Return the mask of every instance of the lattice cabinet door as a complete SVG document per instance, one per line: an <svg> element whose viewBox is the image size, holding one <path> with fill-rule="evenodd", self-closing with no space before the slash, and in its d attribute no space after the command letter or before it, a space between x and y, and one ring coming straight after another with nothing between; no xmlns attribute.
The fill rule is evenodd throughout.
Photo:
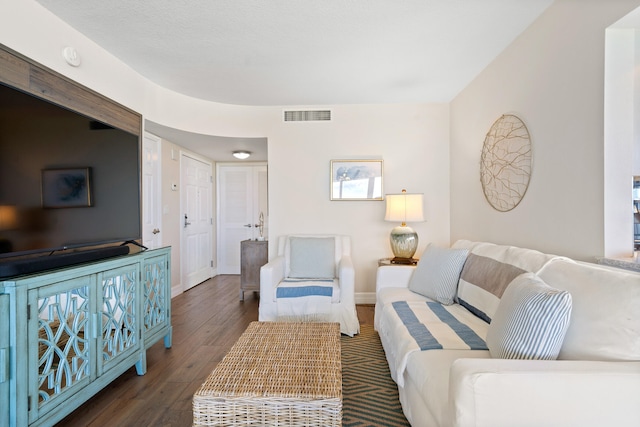
<svg viewBox="0 0 640 427"><path fill-rule="evenodd" d="M98 310L100 332L98 336L98 346L102 356L98 358L98 375L101 375L124 358L139 351L141 347L139 327L140 318L139 313L139 283L140 271L139 262L103 272L98 275L98 279L101 305Z"/></svg>
<svg viewBox="0 0 640 427"><path fill-rule="evenodd" d="M0 281L0 427L30 425L37 427L53 425L127 370L134 367L141 376L146 370L146 348L163 337L167 347L171 345L170 251L168 247L92 263Z"/></svg>
<svg viewBox="0 0 640 427"><path fill-rule="evenodd" d="M163 254L147 258L143 263L143 285L144 293L142 313L143 313L143 331L145 347L148 347L154 343L162 336L164 335L165 347L171 347L171 333L170 329L171 305L170 267L169 258L169 251ZM166 331L169 326L169 332Z"/></svg>
<svg viewBox="0 0 640 427"><path fill-rule="evenodd" d="M9 374L10 370L9 345L9 323L10 319L9 314L9 295L0 294L0 401L4 406L4 402L9 402ZM9 411L6 407L0 410L0 427L9 427Z"/></svg>
<svg viewBox="0 0 640 427"><path fill-rule="evenodd" d="M29 303L27 307L29 351L29 423L33 422L87 386L95 377L95 341L92 332L93 328L92 303L95 299L94 275L87 275L55 283L29 291L28 297Z"/></svg>

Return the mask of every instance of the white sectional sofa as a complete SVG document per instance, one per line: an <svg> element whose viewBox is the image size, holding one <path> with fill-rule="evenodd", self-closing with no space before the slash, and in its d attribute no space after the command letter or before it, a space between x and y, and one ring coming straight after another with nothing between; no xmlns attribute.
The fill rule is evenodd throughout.
<svg viewBox="0 0 640 427"><path fill-rule="evenodd" d="M413 426L613 426L640 426L640 274L572 260L522 248L461 240L446 249L430 247L423 253L418 267L392 265L379 267L377 274L377 300L375 310L375 324L388 360L392 377L398 385L400 400L406 417Z"/></svg>

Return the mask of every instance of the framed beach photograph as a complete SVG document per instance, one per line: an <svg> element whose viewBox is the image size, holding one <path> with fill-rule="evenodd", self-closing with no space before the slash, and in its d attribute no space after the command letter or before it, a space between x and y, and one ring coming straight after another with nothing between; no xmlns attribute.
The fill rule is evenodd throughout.
<svg viewBox="0 0 640 427"><path fill-rule="evenodd" d="M383 160L331 160L331 200L383 200Z"/></svg>
<svg viewBox="0 0 640 427"><path fill-rule="evenodd" d="M92 204L92 200L90 176L90 168L86 167L84 168L50 169L42 170L42 204L44 208L57 208L90 207Z"/></svg>

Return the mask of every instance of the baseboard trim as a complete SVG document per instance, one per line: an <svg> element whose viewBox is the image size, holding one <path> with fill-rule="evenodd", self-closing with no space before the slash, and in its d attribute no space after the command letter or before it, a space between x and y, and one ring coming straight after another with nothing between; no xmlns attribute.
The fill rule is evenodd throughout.
<svg viewBox="0 0 640 427"><path fill-rule="evenodd" d="M374 292L359 292L354 295L356 304L375 304L376 300L376 293Z"/></svg>
<svg viewBox="0 0 640 427"><path fill-rule="evenodd" d="M178 285L174 286L171 287L171 298L173 298L183 293L182 283Z"/></svg>
<svg viewBox="0 0 640 427"><path fill-rule="evenodd" d="M358 292L354 294L355 304L372 304L372 305L376 303L376 292ZM171 292L172 290L172 298L182 293L182 285L172 286ZM213 270L214 274L212 277L215 277L217 274L217 270Z"/></svg>

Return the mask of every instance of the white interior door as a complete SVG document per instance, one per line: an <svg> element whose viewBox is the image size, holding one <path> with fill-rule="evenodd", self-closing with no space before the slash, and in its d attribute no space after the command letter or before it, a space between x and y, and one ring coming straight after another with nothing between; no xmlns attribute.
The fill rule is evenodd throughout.
<svg viewBox="0 0 640 427"><path fill-rule="evenodd" d="M142 173L143 177L142 200L142 244L149 249L159 248L162 244L162 236L160 235L161 225L161 183L160 164L161 142L159 138L145 132L143 140L143 152Z"/></svg>
<svg viewBox="0 0 640 427"><path fill-rule="evenodd" d="M267 240L268 231L267 165L261 164L248 166L222 165L218 166L218 256L217 271L221 274L240 274L240 242L249 239L257 239L260 235L260 214L262 213L264 229L261 236Z"/></svg>
<svg viewBox="0 0 640 427"><path fill-rule="evenodd" d="M213 229L212 210L212 165L182 153L181 160L181 221L182 237L181 264L183 289L186 290L210 278L212 274L212 246L213 242L212 233Z"/></svg>

